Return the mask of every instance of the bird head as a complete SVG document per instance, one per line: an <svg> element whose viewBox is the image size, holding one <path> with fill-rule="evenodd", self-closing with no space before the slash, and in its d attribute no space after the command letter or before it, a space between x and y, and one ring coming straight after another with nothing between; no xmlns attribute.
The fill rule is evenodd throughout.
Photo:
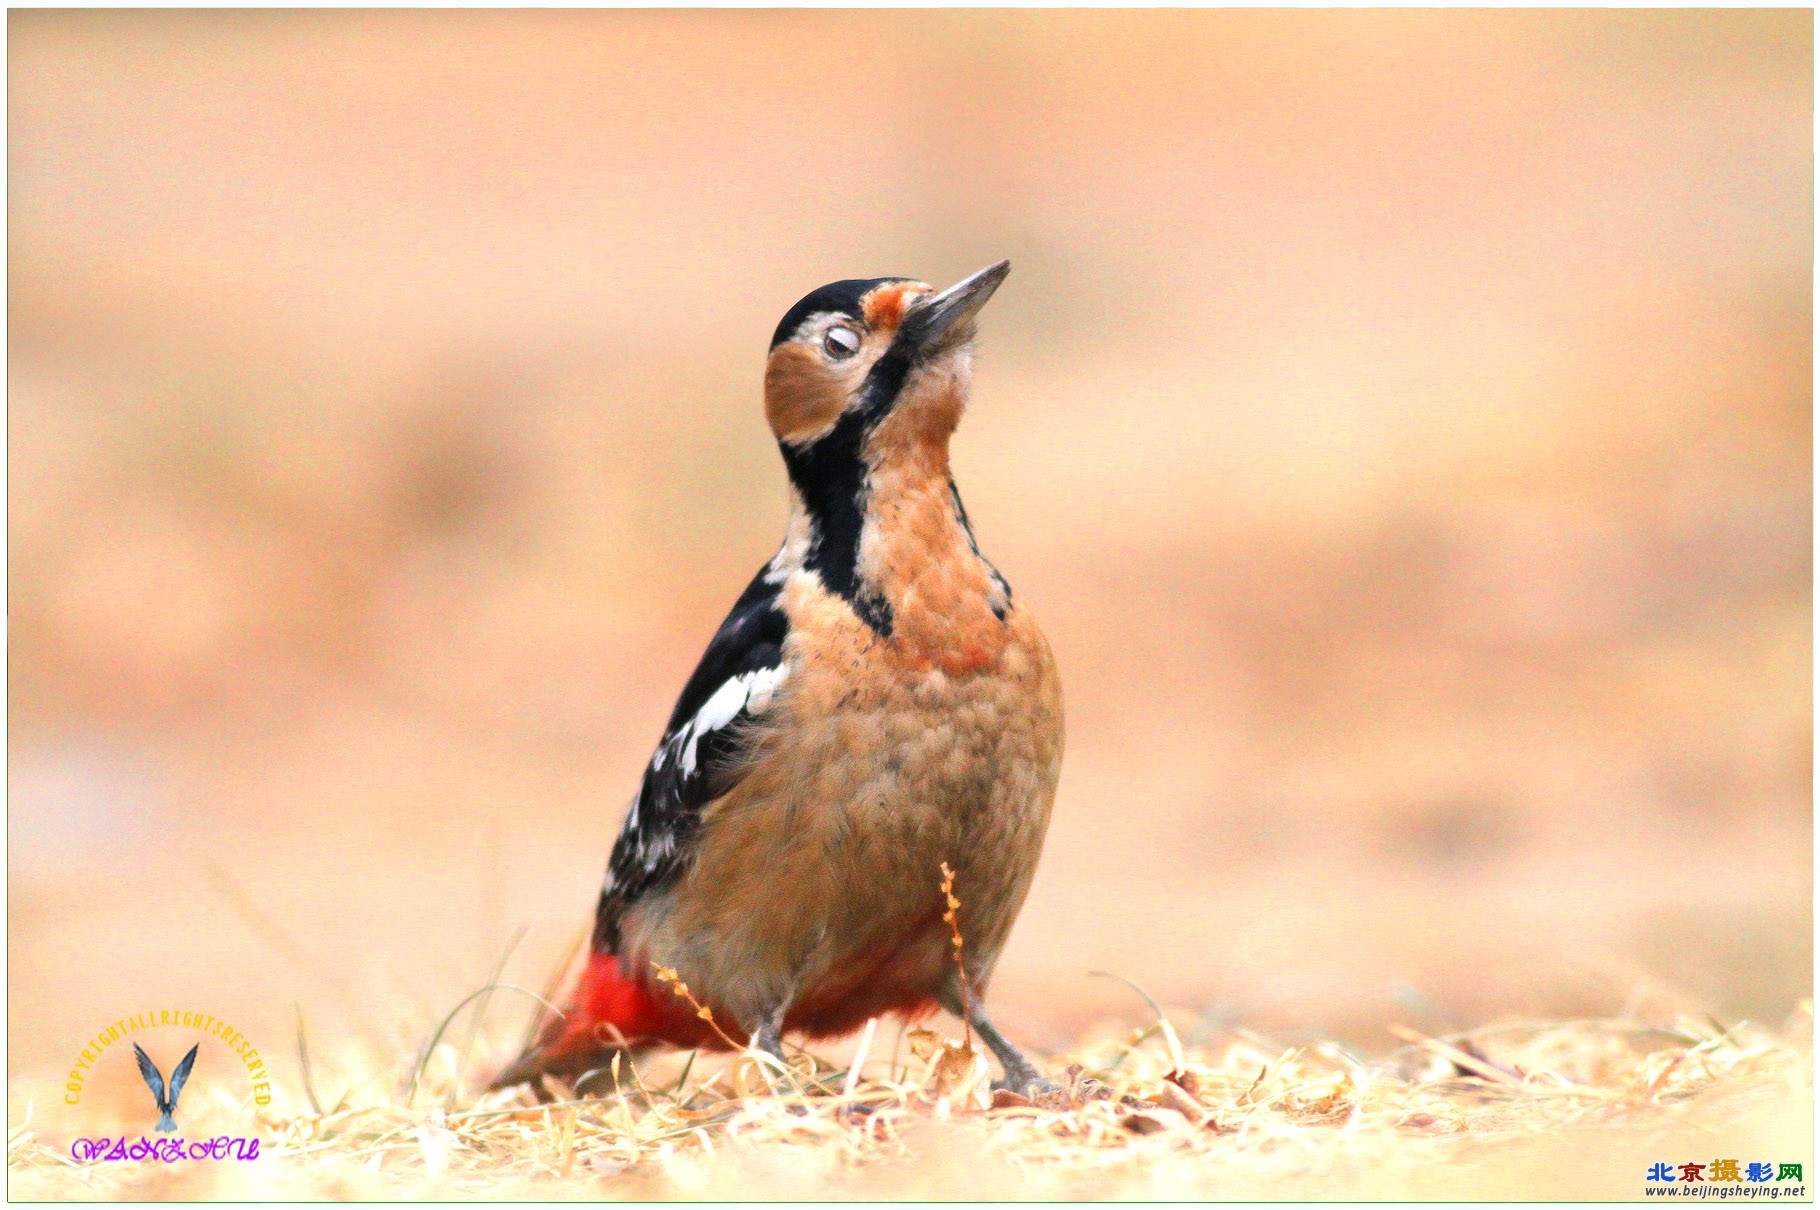
<svg viewBox="0 0 1820 1210"><path fill-rule="evenodd" d="M906 278L847 279L810 292L786 313L773 336L765 378L766 414L795 477L830 458L842 461L871 454L875 461L882 446L935 447L943 450L963 411L971 370L971 349L977 314L1009 273L1009 261L1001 261L942 291Z"/></svg>

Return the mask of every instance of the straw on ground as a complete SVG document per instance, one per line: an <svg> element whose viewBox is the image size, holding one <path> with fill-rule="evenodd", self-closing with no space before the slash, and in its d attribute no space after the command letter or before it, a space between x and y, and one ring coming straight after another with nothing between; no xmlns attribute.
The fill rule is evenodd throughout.
<svg viewBox="0 0 1820 1210"><path fill-rule="evenodd" d="M942 1037L939 1047L880 1046L870 1029L853 1068L799 1050L792 1058L796 1089L774 1096L745 1076L745 1058L672 1056L616 1072L618 1092L536 1106L522 1091L468 1096L453 1112L443 1106L455 1080L456 1047L442 1042L407 1086L428 1095L345 1097L326 1112L298 1103L259 1122L266 1149L256 1165L82 1165L24 1123L8 1146L12 1196L34 1198L130 1196L773 1197L809 1196L1002 1197L1641 1196L1647 1164L1731 1156L1808 1162L1811 1007L1785 1030L1693 1020L1512 1022L1441 1038L1398 1027L1401 1048L1369 1060L1331 1043L1287 1048L1242 1031L1196 1046L1155 1025L1051 1061L1070 1093L1061 1103L978 1108L984 1099L943 1085L940 1064L967 1041ZM333 1078L379 1090L399 1084L346 1058ZM313 1058L318 1081L327 1078L319 1042Z"/></svg>

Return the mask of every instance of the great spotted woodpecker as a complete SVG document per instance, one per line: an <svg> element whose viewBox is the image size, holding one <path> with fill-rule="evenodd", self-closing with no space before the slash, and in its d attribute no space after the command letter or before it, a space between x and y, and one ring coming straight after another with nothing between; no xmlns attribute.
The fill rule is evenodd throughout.
<svg viewBox="0 0 1820 1210"><path fill-rule="evenodd" d="M1002 1063L1007 1088L1027 1093L1040 1074L989 1022L980 1001L1036 870L1059 776L1064 734L1059 680L1049 647L1027 608L980 550L950 472L949 443L969 395L976 316L1010 271L1002 261L941 292L903 277L837 281L813 291L786 312L770 343L764 405L789 475L792 511L783 545L740 596L684 687L614 844L585 967L562 1015L494 1083L498 1087L603 1068L615 1050L757 1044L780 1058L782 1034L836 1037L883 1013L922 1014L938 1006L965 1016ZM963 904L967 993L953 957L939 878L947 862ZM668 967L715 1016L712 1026L655 976Z"/></svg>

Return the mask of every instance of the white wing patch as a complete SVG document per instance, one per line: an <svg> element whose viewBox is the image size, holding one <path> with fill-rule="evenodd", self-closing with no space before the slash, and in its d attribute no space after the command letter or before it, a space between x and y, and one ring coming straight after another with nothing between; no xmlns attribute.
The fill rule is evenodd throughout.
<svg viewBox="0 0 1820 1210"><path fill-rule="evenodd" d="M704 703L693 718L658 746L651 763L652 770L660 771L673 760L678 762L678 774L685 779L695 774L700 741L707 735L731 724L744 710L756 715L768 708L786 677L785 666L754 670L729 679ZM639 825L642 794L634 796L622 827L622 843L629 839L632 859L640 866L650 866L667 858L676 850L677 837L669 827L661 826L648 830ZM603 890L612 892L617 882L613 867L610 863Z"/></svg>
<svg viewBox="0 0 1820 1210"><path fill-rule="evenodd" d="M653 758L652 767L660 771L671 758L680 761L680 773L686 777L695 772L699 742L705 735L728 725L744 710L757 713L767 708L787 673L782 665L775 668L754 670L730 679L712 694L692 719L660 746Z"/></svg>
<svg viewBox="0 0 1820 1210"><path fill-rule="evenodd" d="M800 566L809 545L810 525L795 522L774 559L752 579L715 634L679 696L614 842L592 942L599 952L614 952L622 911L642 897L671 883L688 864L692 839L708 806L740 783L768 726L764 716L778 707L777 695L785 682L790 622L780 606L778 584Z"/></svg>

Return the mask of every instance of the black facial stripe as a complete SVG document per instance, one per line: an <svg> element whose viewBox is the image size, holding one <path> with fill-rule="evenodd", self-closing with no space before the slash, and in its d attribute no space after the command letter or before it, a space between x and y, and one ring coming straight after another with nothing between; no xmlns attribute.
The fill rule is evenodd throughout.
<svg viewBox="0 0 1820 1210"><path fill-rule="evenodd" d="M888 350L872 366L860 391L860 398L823 437L805 444L779 443L788 472L811 517L815 533L804 565L818 574L827 590L843 598L874 631L889 638L894 621L888 601L863 584L857 567L868 494L864 449L867 437L890 410L911 368L909 359L896 350Z"/></svg>
<svg viewBox="0 0 1820 1210"><path fill-rule="evenodd" d="M770 344L771 349L793 337L805 319L814 314L828 312L843 314L864 323L861 301L867 293L883 284L914 279L898 277L882 277L873 279L847 279L822 286L799 300L784 316L775 331Z"/></svg>

